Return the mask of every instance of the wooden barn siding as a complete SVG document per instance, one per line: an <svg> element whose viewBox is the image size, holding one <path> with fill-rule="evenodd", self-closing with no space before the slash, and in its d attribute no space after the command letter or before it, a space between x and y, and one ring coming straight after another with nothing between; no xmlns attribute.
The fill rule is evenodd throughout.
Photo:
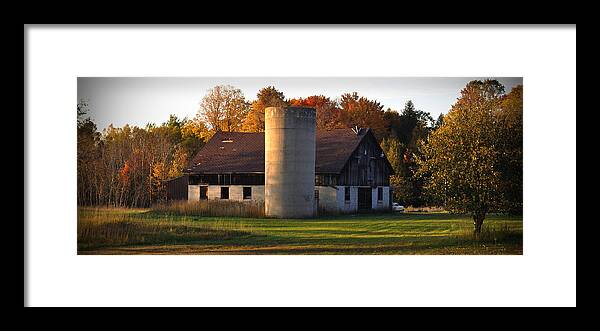
<svg viewBox="0 0 600 331"><path fill-rule="evenodd" d="M188 200L188 176L181 176L167 181L166 180L167 201L179 200Z"/></svg>
<svg viewBox="0 0 600 331"><path fill-rule="evenodd" d="M374 139L368 138L364 139L354 152L339 177L338 181L338 185L343 186L389 186L389 178L390 172L385 159L381 157L382 150Z"/></svg>

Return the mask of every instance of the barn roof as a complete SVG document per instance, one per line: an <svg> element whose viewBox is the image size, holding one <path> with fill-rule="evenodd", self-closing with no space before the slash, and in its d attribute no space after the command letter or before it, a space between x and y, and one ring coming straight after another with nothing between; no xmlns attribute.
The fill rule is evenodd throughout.
<svg viewBox="0 0 600 331"><path fill-rule="evenodd" d="M194 174L201 173L264 173L264 157L265 153L264 132L256 133L232 132L217 132L195 156L192 160L186 172ZM316 158L315 173L340 173L350 157L365 136L369 133L371 129L363 129L357 134L351 129L337 129L328 131L316 131Z"/></svg>
<svg viewBox="0 0 600 331"><path fill-rule="evenodd" d="M220 131L215 133L212 137L195 156L192 160L187 171L191 173L241 173L264 172L264 133L223 132Z"/></svg>
<svg viewBox="0 0 600 331"><path fill-rule="evenodd" d="M340 173L354 151L370 130L361 130L358 135L351 129L337 129L328 131L317 131L316 140L316 150L315 173Z"/></svg>

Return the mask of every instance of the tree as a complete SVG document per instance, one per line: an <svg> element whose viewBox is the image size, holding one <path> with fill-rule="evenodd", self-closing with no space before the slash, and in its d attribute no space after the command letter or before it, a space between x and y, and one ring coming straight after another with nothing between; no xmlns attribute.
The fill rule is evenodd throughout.
<svg viewBox="0 0 600 331"><path fill-rule="evenodd" d="M433 119L429 113L416 109L413 102L410 100L407 101L403 110L399 117L395 130L400 141L410 148L415 150L417 142L422 138L426 137L428 133L430 124L433 123Z"/></svg>
<svg viewBox="0 0 600 331"><path fill-rule="evenodd" d="M418 168L416 160L420 153L417 147L421 141L426 140L432 129L430 125L433 121L429 113L419 110L417 110L413 102L409 100L400 114L399 112L389 109L384 113L384 118L386 129L386 136L388 141L397 140L400 147L398 154L399 160L399 166L395 174L391 179L394 186L394 198L405 205L420 206L426 203L427 199L423 194L423 179L416 175Z"/></svg>
<svg viewBox="0 0 600 331"><path fill-rule="evenodd" d="M243 121L246 117L249 110L249 104L245 99L241 90L229 85L219 85L209 90L200 103L199 115L209 126L213 131L241 131Z"/></svg>
<svg viewBox="0 0 600 331"><path fill-rule="evenodd" d="M334 100L332 100L328 97L321 95L315 95L304 98L291 99L288 103L292 106L305 107L311 107L316 109L316 128L319 130L329 130L346 127L340 120L341 112L338 103Z"/></svg>
<svg viewBox="0 0 600 331"><path fill-rule="evenodd" d="M441 112L437 119L433 125L432 129L435 130L436 130L443 125L444 121L444 116Z"/></svg>
<svg viewBox="0 0 600 331"><path fill-rule="evenodd" d="M503 99L501 103L501 112L498 114L499 118L499 146L503 152L499 155L500 160L499 165L502 176L502 184L508 205L507 210L513 214L522 214L523 182L523 155L522 151L523 145L523 86L519 85L514 87Z"/></svg>
<svg viewBox="0 0 600 331"><path fill-rule="evenodd" d="M171 162L167 174L167 178L175 178L183 175L183 171L187 165L189 157L184 147L177 145L174 150L171 156Z"/></svg>
<svg viewBox="0 0 600 331"><path fill-rule="evenodd" d="M393 190L393 201L405 204L411 203L412 198L412 191L409 179L406 178L406 169L403 158L405 147L396 137L383 138L381 144L382 150L392 166L395 174L390 177L390 185Z"/></svg>
<svg viewBox="0 0 600 331"><path fill-rule="evenodd" d="M152 201L162 201L166 200L166 187L164 182L167 178L168 180L167 167L164 162L159 161L151 165L150 181L151 187L150 196L152 197Z"/></svg>
<svg viewBox="0 0 600 331"><path fill-rule="evenodd" d="M352 93L346 93L341 96L340 106L342 111L341 119L347 127L352 127L356 126L364 128L370 127L379 141L385 135L386 129L384 118L383 106L375 100L370 100L365 97L360 97L356 91Z"/></svg>
<svg viewBox="0 0 600 331"><path fill-rule="evenodd" d="M260 89L257 95L257 99L252 103L249 111L243 123L242 130L246 132L263 132L265 128L265 121L264 116L266 107L285 107L289 105L285 100L284 94L272 86Z"/></svg>
<svg viewBox="0 0 600 331"><path fill-rule="evenodd" d="M89 117L85 117L87 113L86 103L80 102L77 108L78 115L77 122L78 135L77 156L78 205L97 205L139 207L146 207L165 198L165 180L181 176L191 156L199 149L210 134L203 122L178 118L174 115L170 116L168 121L159 126L150 123L143 128L126 125L121 128L116 128L111 125L101 133L97 132L96 126Z"/></svg>
<svg viewBox="0 0 600 331"><path fill-rule="evenodd" d="M181 140L180 144L184 149L188 157L188 161L204 146L205 142L209 140L215 132L208 129L204 122L196 118L197 119L189 120L185 121L181 127Z"/></svg>
<svg viewBox="0 0 600 331"><path fill-rule="evenodd" d="M96 124L92 121L90 117L86 117L89 111L87 100L83 99L77 105L77 194L78 204L84 204L92 200L95 196L93 188L96 183L93 176L90 176L94 171L99 154L101 139L100 133L97 130Z"/></svg>
<svg viewBox="0 0 600 331"><path fill-rule="evenodd" d="M89 100L83 98L82 97L77 104L77 123L79 127L80 123L86 119L84 116L89 112Z"/></svg>
<svg viewBox="0 0 600 331"><path fill-rule="evenodd" d="M175 114L170 114L169 120L161 125L164 129L165 133L167 136L170 142L175 143L179 142L182 138L181 132L183 125L187 122L187 118L179 119Z"/></svg>
<svg viewBox="0 0 600 331"><path fill-rule="evenodd" d="M397 111L393 110L389 107L384 113L383 118L384 116L385 127L386 133L386 137L394 138L398 137L398 132L400 125L400 115Z"/></svg>
<svg viewBox="0 0 600 331"><path fill-rule="evenodd" d="M502 188L502 176L499 168L501 149L498 143L500 139L498 115L500 111L505 88L496 80L470 81L461 92L461 96L444 118L444 124L430 135L427 144L422 144L422 156L418 160L420 166L419 173L427 176L426 189L440 200L448 210L471 213L473 220L475 234L479 235L484 220L488 212L501 209L505 202L505 195Z"/></svg>

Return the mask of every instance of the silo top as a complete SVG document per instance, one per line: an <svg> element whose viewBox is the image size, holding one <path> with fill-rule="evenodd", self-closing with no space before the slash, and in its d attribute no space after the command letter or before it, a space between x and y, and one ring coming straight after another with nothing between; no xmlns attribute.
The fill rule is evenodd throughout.
<svg viewBox="0 0 600 331"><path fill-rule="evenodd" d="M305 107L267 107L265 110L265 118L282 117L293 117L311 119L315 119L316 113L315 108Z"/></svg>

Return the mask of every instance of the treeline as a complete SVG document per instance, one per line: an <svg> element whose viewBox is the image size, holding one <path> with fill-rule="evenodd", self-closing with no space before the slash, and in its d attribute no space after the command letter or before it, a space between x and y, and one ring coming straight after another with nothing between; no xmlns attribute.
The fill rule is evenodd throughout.
<svg viewBox="0 0 600 331"><path fill-rule="evenodd" d="M198 127L198 123L185 119L181 120L172 115L168 121L159 126L149 124L143 128L127 125L121 128L115 128L111 125L100 133L91 119L87 116L87 105L82 102L78 104L77 142L78 205L97 205L139 207L146 207L155 202L166 199L165 180L180 176L191 156L204 144L206 131Z"/></svg>
<svg viewBox="0 0 600 331"><path fill-rule="evenodd" d="M442 203L434 194L425 190L429 177L420 172L422 165L418 162L423 155L430 136L445 123L444 115L434 120L429 113L417 109L412 101L408 101L403 110L384 109L383 105L357 93L346 93L335 99L321 95L293 98L289 98L272 86L260 89L254 101L247 100L240 89L227 85L211 88L201 100L199 110L193 119L179 119L173 115L164 123L159 126L149 124L143 128L132 126L117 128L110 126L100 133L91 119L86 117L87 105L84 101L78 104L78 203L85 205L105 205L143 207L165 199L165 180L179 176L191 158L217 130L228 131L264 132L264 109L271 106L303 106L316 108L317 130L328 130L337 128L368 127L373 129L396 173L390 180L394 190L394 200L403 204L417 206ZM507 103L522 104L522 93L518 101L515 92L506 95L502 92L497 95Z"/></svg>
<svg viewBox="0 0 600 331"><path fill-rule="evenodd" d="M322 130L359 126L372 128L379 139L397 135L408 141L412 140L413 125L408 125L412 112L405 112L401 115L390 110L385 111L380 103L354 93L346 93L337 100L321 95L290 99L272 86L261 88L254 101L247 101L240 89L227 85L211 88L201 100L199 110L193 119L180 119L172 114L168 121L159 125L151 124L141 127L127 125L121 128L109 127L99 133L92 119L88 117L89 107L84 99L77 104L78 146L77 150L78 170L78 204L83 205L96 205L145 207L165 199L165 181L180 176L192 157L217 130L228 131L264 132L264 109L271 106L303 106L317 108L317 129ZM423 113L414 111L419 117Z"/></svg>
<svg viewBox="0 0 600 331"><path fill-rule="evenodd" d="M327 130L336 128L351 127L355 126L372 128L377 134L384 135L386 128L386 120L384 116L384 107L378 102L359 95L355 92L343 94L339 99L334 99L321 95L310 96L303 98L286 98L284 94L272 86L263 88L258 92L256 100L247 102L241 90L228 85L214 87L209 90L202 100L198 113L195 120L204 124L209 131L221 130L226 131L263 132L265 127L264 113L265 108L273 106L279 107L296 106L315 107L317 112L316 124L318 130Z"/></svg>

